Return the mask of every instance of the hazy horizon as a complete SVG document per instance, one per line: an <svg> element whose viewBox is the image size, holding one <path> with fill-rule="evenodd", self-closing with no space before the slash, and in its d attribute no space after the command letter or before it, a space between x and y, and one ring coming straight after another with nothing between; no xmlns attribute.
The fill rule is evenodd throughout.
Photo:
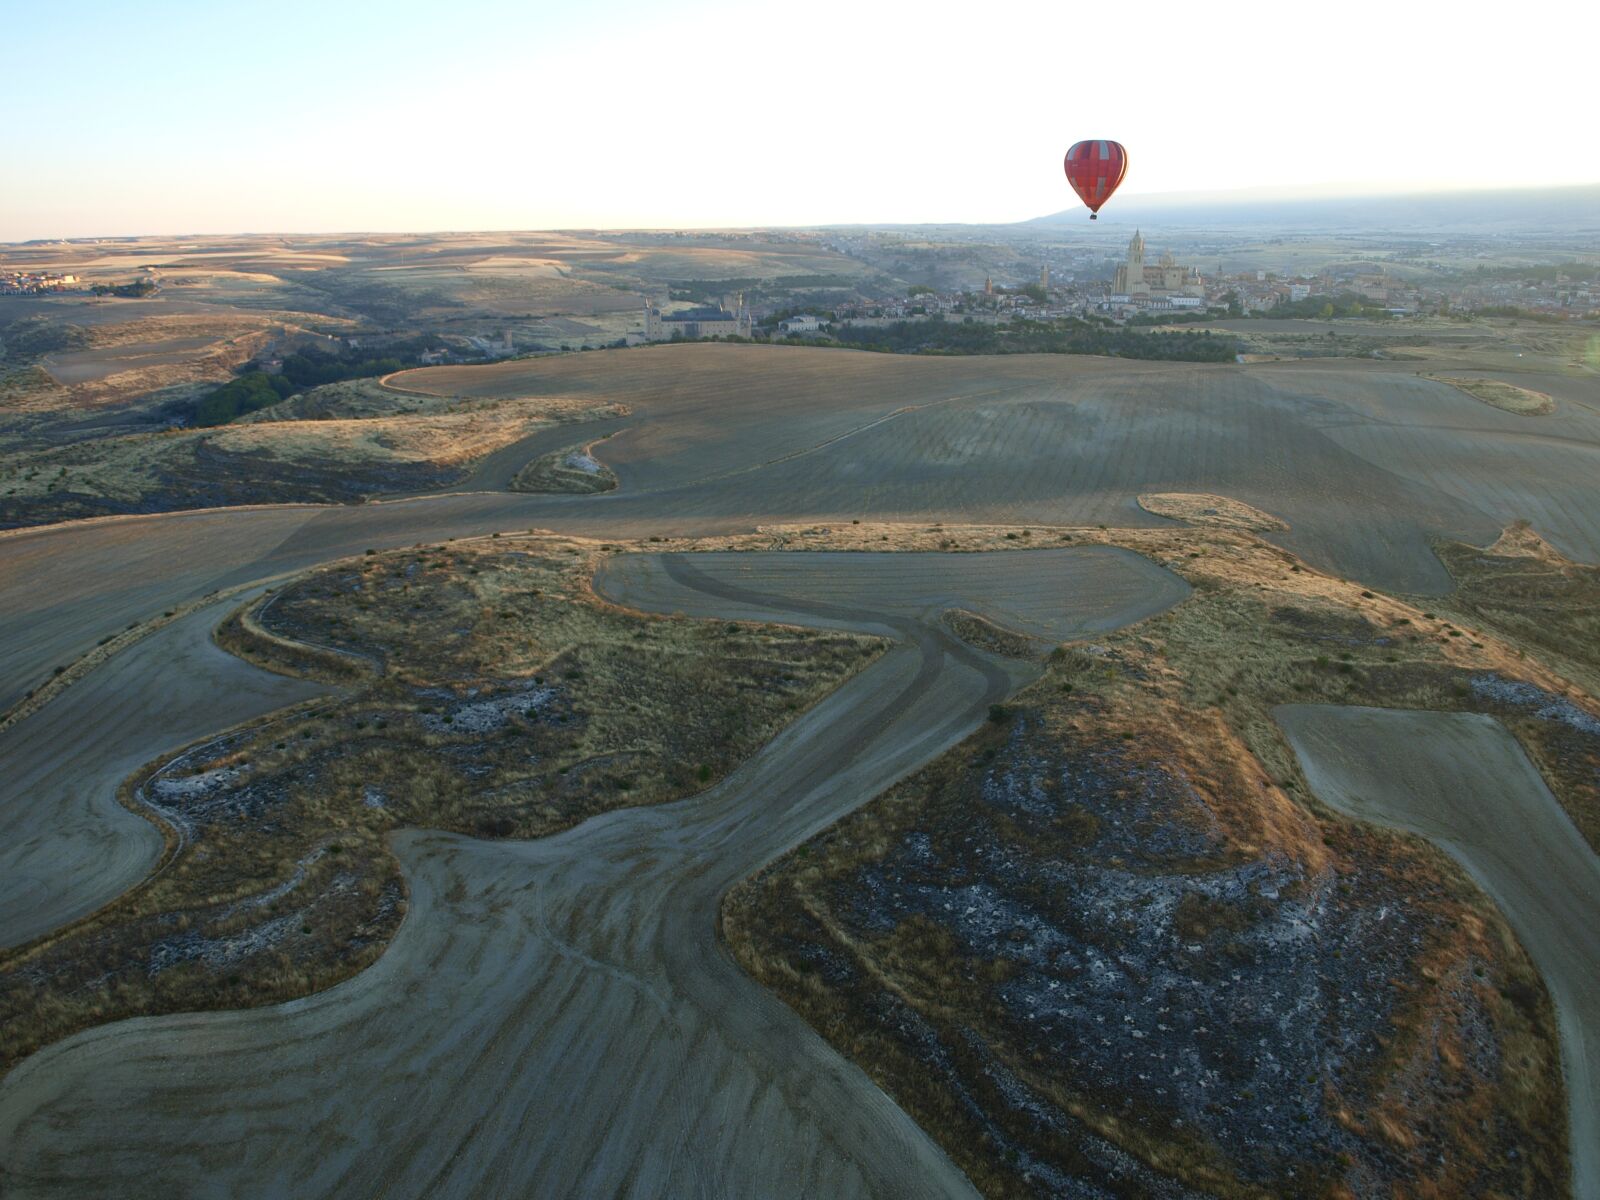
<svg viewBox="0 0 1600 1200"><path fill-rule="evenodd" d="M677 232L705 233L821 229L963 226L978 228L1028 224L1061 213L1070 218L1078 212L1075 200L1054 211L1008 221L932 221L862 220L743 225L690 223L670 225L619 226L605 225L531 226L459 226L448 228L385 227L273 228L198 231L186 229L88 233L1 240L0 245L65 242L195 238L214 239L268 237L446 236L457 234L493 234L584 233L615 234ZM1600 189L1600 180L1526 189L1444 188L1423 192L1322 189L1290 190L1269 187L1137 194L1127 197L1121 211L1103 211L1102 220L1115 224L1122 215L1158 219L1163 212L1220 207L1228 203L1247 205L1315 203L1321 201L1378 202L1453 196L1491 196L1506 192L1553 193L1568 190Z"/></svg>
<svg viewBox="0 0 1600 1200"><path fill-rule="evenodd" d="M1267 187L1323 196L1576 185L1600 179L1600 152L1572 139L1561 120L1527 121L1525 104L1493 83L1584 33L1559 5L1535 0L1511 23L1455 13L1447 24L1392 6L1352 3L1333 22L1251 2L1220 9L1156 4L1132 24L1125 14L1025 6L978 25L952 6L872 5L839 26L805 12L738 12L695 1L666 8L625 0L598 17L559 5L462 0L445 19L415 0L375 10L289 2L214 10L186 0L129 9L96 0L72 9L28 9L7 17L14 70L0 84L0 101L17 116L0 136L0 156L26 167L0 198L0 242L86 237L366 231L809 227L850 224L1009 224L1070 206L1059 162L1067 145L1081 137L1115 137L1129 146L1131 170L1118 200ZM1583 82L1577 72L1551 72L1539 80L1539 112L1581 111Z"/></svg>

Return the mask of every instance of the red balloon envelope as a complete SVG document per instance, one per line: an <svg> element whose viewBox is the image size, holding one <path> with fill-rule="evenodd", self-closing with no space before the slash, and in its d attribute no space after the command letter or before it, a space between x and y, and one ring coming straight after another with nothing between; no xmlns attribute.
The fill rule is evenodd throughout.
<svg viewBox="0 0 1600 1200"><path fill-rule="evenodd" d="M1067 179L1084 204L1091 210L1091 219L1096 219L1100 207L1113 195L1126 174L1128 157L1125 148L1118 142L1106 140L1087 140L1075 143L1067 152L1064 164Z"/></svg>

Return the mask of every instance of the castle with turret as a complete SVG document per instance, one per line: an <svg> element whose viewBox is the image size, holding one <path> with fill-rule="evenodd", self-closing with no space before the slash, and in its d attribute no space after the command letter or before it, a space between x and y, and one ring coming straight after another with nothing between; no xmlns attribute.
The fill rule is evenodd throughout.
<svg viewBox="0 0 1600 1200"><path fill-rule="evenodd" d="M666 313L648 296L644 302L644 336L647 341L669 340L675 336L686 338L750 337L752 332L752 315L742 292L737 294L731 307L727 302Z"/></svg>

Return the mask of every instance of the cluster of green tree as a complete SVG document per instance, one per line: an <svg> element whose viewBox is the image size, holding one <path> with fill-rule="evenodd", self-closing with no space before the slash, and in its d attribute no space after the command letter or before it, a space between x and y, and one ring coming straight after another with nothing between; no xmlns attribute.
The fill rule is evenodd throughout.
<svg viewBox="0 0 1600 1200"><path fill-rule="evenodd" d="M324 384L381 376L419 365L421 353L437 345L437 340L418 336L375 350L344 348L336 353L310 348L287 355L278 374L267 374L253 360L239 368L239 377L208 392L196 404L188 423L197 426L215 426L278 402L301 391Z"/></svg>
<svg viewBox="0 0 1600 1200"><path fill-rule="evenodd" d="M417 364L421 350L406 352L389 347L383 353L355 351L336 355L310 349L291 354L283 360L282 375L297 390L352 379L386 375Z"/></svg>
<svg viewBox="0 0 1600 1200"><path fill-rule="evenodd" d="M1478 316L1511 318L1544 323L1559 323L1567 318L1555 313L1532 310L1513 305L1494 305L1481 307L1475 310Z"/></svg>
<svg viewBox="0 0 1600 1200"><path fill-rule="evenodd" d="M1561 279L1590 282L1600 281L1600 265L1580 262L1569 262L1561 264L1534 266L1512 266L1491 268L1485 264L1479 264L1473 273L1478 279L1494 279L1517 280L1533 283L1554 283Z"/></svg>
<svg viewBox="0 0 1600 1200"><path fill-rule="evenodd" d="M742 291L755 291L763 281L755 276L723 279L671 281L668 286L670 299L705 303L727 294Z"/></svg>
<svg viewBox="0 0 1600 1200"><path fill-rule="evenodd" d="M241 416L280 402L296 390L291 382L282 376L254 370L212 390L198 402L190 421L193 426L209 427L225 424Z"/></svg>
<svg viewBox="0 0 1600 1200"><path fill-rule="evenodd" d="M1121 327L1107 327L1073 319L1050 322L1021 321L1004 328L982 323L953 322L937 317L926 322L899 322L883 327L836 326L832 335L838 343L859 349L896 353L974 355L1024 353L1046 353L1103 355L1142 359L1211 362L1232 362L1240 349L1234 339L1202 331L1143 332Z"/></svg>
<svg viewBox="0 0 1600 1200"><path fill-rule="evenodd" d="M113 296L125 298L142 298L156 292L156 285L150 278L142 278L134 282L126 284L95 284L90 289L91 293L97 296Z"/></svg>
<svg viewBox="0 0 1600 1200"><path fill-rule="evenodd" d="M1154 313L1139 313L1129 319L1127 325L1141 327L1210 322L1223 315L1222 310L1207 309L1177 310L1158 314Z"/></svg>
<svg viewBox="0 0 1600 1200"><path fill-rule="evenodd" d="M1330 319L1356 317L1382 318L1388 315L1383 306L1352 292L1343 292L1335 296L1313 295L1298 301L1282 301L1269 310L1245 315L1272 319L1293 318Z"/></svg>

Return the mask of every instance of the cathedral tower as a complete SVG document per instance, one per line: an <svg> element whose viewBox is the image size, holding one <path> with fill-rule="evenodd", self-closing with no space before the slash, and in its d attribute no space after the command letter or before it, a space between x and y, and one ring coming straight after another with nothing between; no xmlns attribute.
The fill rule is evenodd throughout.
<svg viewBox="0 0 1600 1200"><path fill-rule="evenodd" d="M1118 267L1115 276L1113 289L1117 294L1132 295L1145 294L1147 290L1144 265L1144 243L1141 232L1136 231L1128 246L1126 262Z"/></svg>

